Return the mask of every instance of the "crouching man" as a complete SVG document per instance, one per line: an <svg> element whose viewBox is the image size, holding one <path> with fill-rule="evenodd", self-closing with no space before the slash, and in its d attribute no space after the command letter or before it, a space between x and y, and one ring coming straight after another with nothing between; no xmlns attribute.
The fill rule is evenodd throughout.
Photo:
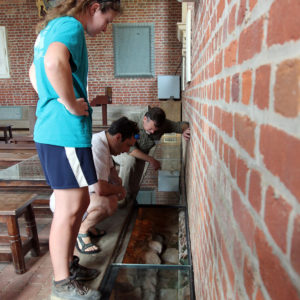
<svg viewBox="0 0 300 300"><path fill-rule="evenodd" d="M118 202L124 200L127 192L122 185L122 181L119 177L114 165L111 155L118 155L128 151L136 142L138 136L139 130L136 123L123 116L112 123L107 132L106 130L93 135L92 140L92 148L93 156L98 182L89 187L90 197L90 203L82 221L77 238L76 245L77 250L83 254L91 254L98 253L101 249L91 241L91 237L100 237L104 235L105 231L97 229L95 226L106 218L112 215L116 210L118 206ZM55 204L54 194L52 194L50 201L50 207L54 212Z"/></svg>

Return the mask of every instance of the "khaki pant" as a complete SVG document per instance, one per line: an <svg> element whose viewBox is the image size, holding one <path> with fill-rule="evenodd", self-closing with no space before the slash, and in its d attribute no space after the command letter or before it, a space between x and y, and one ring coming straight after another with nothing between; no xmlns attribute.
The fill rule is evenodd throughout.
<svg viewBox="0 0 300 300"><path fill-rule="evenodd" d="M115 162L120 165L119 177L122 179L122 184L127 191L126 200L130 201L135 200L138 193L140 187L140 183L143 173L145 165L145 161L136 158L126 153L123 153L117 156L112 156Z"/></svg>

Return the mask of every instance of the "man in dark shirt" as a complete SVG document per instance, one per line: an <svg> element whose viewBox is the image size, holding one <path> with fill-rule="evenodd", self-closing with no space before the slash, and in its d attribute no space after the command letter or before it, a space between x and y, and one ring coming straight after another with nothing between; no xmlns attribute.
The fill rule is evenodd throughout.
<svg viewBox="0 0 300 300"><path fill-rule="evenodd" d="M127 192L126 198L120 206L126 205L130 201L134 201L139 190L141 178L144 170L145 162L149 162L156 171L161 167L160 162L150 155L149 154L150 149L155 145L156 141L159 141L162 135L166 133L182 133L185 139L189 141L190 135L189 123L185 122L175 122L167 119L164 111L158 107L153 107L144 111L136 116L132 116L131 119L137 123L139 128L139 138L133 147L131 147L130 151L114 157L115 162L120 165L119 175Z"/></svg>

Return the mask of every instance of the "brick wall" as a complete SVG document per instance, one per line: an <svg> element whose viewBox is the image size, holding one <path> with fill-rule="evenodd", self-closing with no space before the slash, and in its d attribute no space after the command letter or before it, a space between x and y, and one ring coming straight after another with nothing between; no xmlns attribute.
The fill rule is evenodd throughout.
<svg viewBox="0 0 300 300"><path fill-rule="evenodd" d="M192 15L192 80L186 90L183 105L184 119L190 120L192 135L188 150L187 168L186 172L192 249L197 299L266 299L283 300L300 299L300 130L299 110L300 106L300 29L300 2L296 0L201 0L194 4Z"/></svg>
<svg viewBox="0 0 300 300"><path fill-rule="evenodd" d="M107 32L99 35L95 38L87 38L89 57L89 99L93 98L97 95L103 95L106 86L113 86L113 103L134 105L147 104L155 105L159 104L157 97L157 75L164 74L175 74L181 59L181 46L176 36L176 24L181 18L181 5L175 0L123 0L124 14L115 22L128 23L139 23L150 22L155 23L155 78L138 78L118 79L114 78L113 50L112 25L108 28ZM33 58L33 46L36 38L35 31L35 26L38 21L38 14L35 0L16 0L4 1L0 0L0 26L6 26L8 34L8 47L11 70L11 79L0 79L0 105L36 105L37 97L29 82L28 71Z"/></svg>

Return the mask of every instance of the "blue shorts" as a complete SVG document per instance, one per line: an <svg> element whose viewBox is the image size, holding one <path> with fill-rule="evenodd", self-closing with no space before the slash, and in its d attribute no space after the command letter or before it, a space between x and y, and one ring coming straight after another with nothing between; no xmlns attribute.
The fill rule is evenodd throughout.
<svg viewBox="0 0 300 300"><path fill-rule="evenodd" d="M36 147L45 176L47 182L51 187L53 189L68 189L79 188L94 184L98 181L94 164L91 147L83 148L64 147L45 144L36 143Z"/></svg>

